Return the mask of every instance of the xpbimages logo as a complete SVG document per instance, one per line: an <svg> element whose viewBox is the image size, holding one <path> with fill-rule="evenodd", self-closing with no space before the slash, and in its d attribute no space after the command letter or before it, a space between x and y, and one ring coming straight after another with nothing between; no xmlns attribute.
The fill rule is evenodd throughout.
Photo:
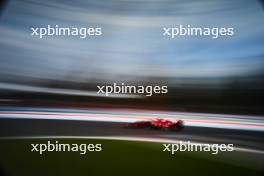
<svg viewBox="0 0 264 176"><path fill-rule="evenodd" d="M197 152L209 152L214 155L219 153L220 151L223 152L229 152L234 151L234 149L233 144L212 144L196 143L192 143L189 141L185 142L181 141L179 143L167 144L162 144L163 146L163 152L168 152L172 154L172 155L177 154L175 153L179 151L182 152L186 151Z"/></svg>
<svg viewBox="0 0 264 176"><path fill-rule="evenodd" d="M173 27L164 27L163 30L163 36L169 37L169 38L173 39L177 37L186 36L208 36L214 39L216 39L220 37L227 36L229 37L234 35L235 33L234 28L228 27L194 27L190 25L185 25L185 26L180 24L180 25Z"/></svg>
<svg viewBox="0 0 264 176"><path fill-rule="evenodd" d="M98 36L102 35L102 28L98 27L61 27L57 25L53 26L49 25L46 26L48 27L32 27L31 30L31 36L36 36L41 39L45 36L76 36L83 39L83 38L87 38L89 36Z"/></svg>
<svg viewBox="0 0 264 176"><path fill-rule="evenodd" d="M56 140L53 144L51 141L47 141L47 143L43 143L31 144L31 152L37 152L41 155L45 152L79 152L79 154L85 154L88 152L98 152L102 151L102 145L100 144L66 144L60 143L57 141Z"/></svg>
<svg viewBox="0 0 264 176"><path fill-rule="evenodd" d="M155 85L157 86L148 85L150 86L136 85L138 86L132 85L126 85L123 83L122 82L119 86L117 83L112 84L114 85L97 86L98 90L97 94L105 94L105 96L108 96L110 94L144 94L147 96L151 96L154 94L164 94L168 93L168 86L161 86Z"/></svg>

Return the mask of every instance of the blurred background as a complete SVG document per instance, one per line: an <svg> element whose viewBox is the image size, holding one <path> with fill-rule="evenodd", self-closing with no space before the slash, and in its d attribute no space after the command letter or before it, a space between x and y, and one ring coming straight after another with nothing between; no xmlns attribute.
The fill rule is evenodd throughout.
<svg viewBox="0 0 264 176"><path fill-rule="evenodd" d="M143 0L103 0L99 1L81 0L72 1L68 0L13 0L9 1L1 1L0 26L0 105L5 106L13 105L51 107L87 107L152 109L197 112L205 112L237 114L264 114L264 11L263 1L251 0L204 0L200 1L192 0L185 1L177 0ZM104 85L113 84L114 82L132 85L168 85L168 94L155 95L151 97L115 96L105 97L97 94L97 85ZM180 24L201 27L234 27L235 36L222 36L217 39L196 36L171 39L163 36L163 27L173 27ZM101 27L104 35L85 39L66 36L47 36L41 39L31 36L31 27L47 27L47 25L58 25L62 27Z"/></svg>
<svg viewBox="0 0 264 176"><path fill-rule="evenodd" d="M166 175L227 175L264 176L264 171L264 101L264 0L107 0L0 0L0 7L0 175L89 175ZM70 152L52 152L42 155L30 151L30 144L45 144L48 140L63 143L102 143L104 148L100 153L92 152L85 156ZM162 151L162 143L176 143L180 141L188 141L192 143L219 144L233 144L235 150L231 152L222 152L217 155L213 155L207 152L179 152L174 156ZM190 36L171 38L163 35L163 27L176 27L180 25L196 27L217 27L234 28L234 36L224 36L214 39L210 36ZM82 38L71 36L45 36L41 39L31 35L31 28L47 27L49 25L63 27L101 27L103 35ZM153 94L150 98L144 95L120 94L107 96L97 93L97 86L113 85L113 83L129 85L168 86L168 94ZM181 130L157 129L139 129L127 128L130 123L144 121L152 122L157 117L175 122L182 120L185 128Z"/></svg>

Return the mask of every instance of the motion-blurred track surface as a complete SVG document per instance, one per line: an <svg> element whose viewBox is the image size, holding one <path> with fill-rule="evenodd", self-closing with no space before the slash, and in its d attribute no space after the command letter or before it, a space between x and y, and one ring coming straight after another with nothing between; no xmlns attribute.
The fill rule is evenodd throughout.
<svg viewBox="0 0 264 176"><path fill-rule="evenodd" d="M232 143L235 145L250 148L264 150L263 142L264 128L263 117L259 116L246 116L228 115L206 114L191 113L161 112L128 111L114 110L87 110L65 109L30 108L16 108L6 107L0 109L0 134L1 138L10 137L33 136L96 136L135 137L153 139L186 140L199 142L218 143ZM181 131L172 131L143 129L131 129L127 127L127 124L135 121L152 119L154 118L164 118L172 120L182 119L185 123L185 128Z"/></svg>

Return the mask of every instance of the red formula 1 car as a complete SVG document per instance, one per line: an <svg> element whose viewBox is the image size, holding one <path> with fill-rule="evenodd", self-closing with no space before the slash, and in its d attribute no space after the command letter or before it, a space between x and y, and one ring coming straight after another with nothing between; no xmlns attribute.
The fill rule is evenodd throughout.
<svg viewBox="0 0 264 176"><path fill-rule="evenodd" d="M169 120L158 118L157 119L145 121L139 121L129 124L129 127L134 128L149 128L158 129L175 130L179 130L183 129L184 125L182 120L177 120L179 121L175 122Z"/></svg>

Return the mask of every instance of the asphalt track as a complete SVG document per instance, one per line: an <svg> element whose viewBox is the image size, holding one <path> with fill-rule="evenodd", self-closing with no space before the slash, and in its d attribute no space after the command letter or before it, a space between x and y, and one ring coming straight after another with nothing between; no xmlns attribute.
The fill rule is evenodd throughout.
<svg viewBox="0 0 264 176"><path fill-rule="evenodd" d="M232 143L236 146L260 151L264 153L264 128L263 117L259 116L240 116L228 115L206 114L175 112L153 112L114 110L91 110L57 109L35 108L5 108L0 108L0 138L39 137L45 137L49 138L58 137L110 137L135 138L147 140L158 140L185 141L209 143ZM132 129L127 127L127 124L135 121L152 119L155 118L164 118L176 121L181 118L185 123L185 128L181 131L172 131L148 129Z"/></svg>

